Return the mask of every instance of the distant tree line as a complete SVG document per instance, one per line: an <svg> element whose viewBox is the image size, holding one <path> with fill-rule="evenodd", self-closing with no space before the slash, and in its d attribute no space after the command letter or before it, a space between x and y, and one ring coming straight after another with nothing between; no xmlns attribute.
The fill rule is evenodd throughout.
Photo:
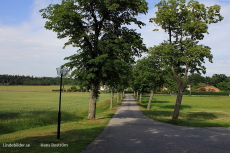
<svg viewBox="0 0 230 153"><path fill-rule="evenodd" d="M41 77L27 76L21 75L23 76L17 75L0 75L0 85L59 85L60 83L60 77ZM63 81L64 84L67 85L73 85L74 83L74 79L70 78L64 78Z"/></svg>
<svg viewBox="0 0 230 153"><path fill-rule="evenodd" d="M194 90L198 88L208 86L212 86L216 87L221 90L224 91L229 91L230 89L230 76L227 77L225 74L215 74L211 77L205 76L206 77L199 75L201 74L192 74L188 76L188 79L187 84L191 85L193 91Z"/></svg>

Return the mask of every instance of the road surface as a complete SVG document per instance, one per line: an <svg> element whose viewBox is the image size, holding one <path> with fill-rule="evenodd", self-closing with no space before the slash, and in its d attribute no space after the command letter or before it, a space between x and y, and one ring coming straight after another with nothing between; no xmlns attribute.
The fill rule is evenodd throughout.
<svg viewBox="0 0 230 153"><path fill-rule="evenodd" d="M126 97L123 102L121 106L110 121L108 125L100 135L84 150L80 153L230 153L230 128L220 128L216 127L210 128L185 127L172 125L155 121L143 115L131 94L126 94Z"/></svg>

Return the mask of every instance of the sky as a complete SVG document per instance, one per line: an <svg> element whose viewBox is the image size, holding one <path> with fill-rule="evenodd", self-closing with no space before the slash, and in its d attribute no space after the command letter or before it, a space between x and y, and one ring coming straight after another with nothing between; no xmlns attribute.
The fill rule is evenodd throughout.
<svg viewBox="0 0 230 153"><path fill-rule="evenodd" d="M69 46L63 49L64 44L68 39L58 39L56 33L53 32L44 28L45 23L45 19L42 19L40 9L45 8L50 4L60 3L60 0L1 0L0 11L0 74L33 76L36 77L56 77L57 75L56 68L67 62L64 58L75 54L77 49ZM230 0L199 0L199 2L204 4L207 6L211 6L216 4L221 6L221 14L224 18L224 20L216 24L209 25L209 35L205 35L204 39L199 43L211 47L211 51L213 55L213 63L205 62L206 70L206 74L202 76L211 76L214 74L224 74L230 77ZM151 31L157 27L153 23L149 23L149 18L155 17L154 13L158 9L153 5L158 4L159 0L147 0L149 9L146 15L141 14L137 18L147 24L141 29L137 28L137 32L141 33L143 40L147 47L151 47L160 43L168 39L167 34L162 30L155 32Z"/></svg>

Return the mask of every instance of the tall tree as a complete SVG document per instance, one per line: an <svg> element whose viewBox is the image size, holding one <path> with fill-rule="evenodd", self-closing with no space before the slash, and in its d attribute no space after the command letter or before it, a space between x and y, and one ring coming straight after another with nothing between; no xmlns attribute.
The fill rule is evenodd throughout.
<svg viewBox="0 0 230 153"><path fill-rule="evenodd" d="M136 65L133 66L133 73L132 71L133 77L132 75L131 85L133 89L137 95L136 94L134 95L139 102L142 103L142 96L143 92L144 92L149 89L149 84L145 81L147 81L143 76L143 71L145 71L141 68L142 66L141 62L143 59L137 61ZM139 94L140 98L138 96ZM147 66L149 65L144 65Z"/></svg>
<svg viewBox="0 0 230 153"><path fill-rule="evenodd" d="M145 24L135 18L141 13L146 13L148 8L146 0L124 0L126 1L117 0L62 0L61 4L50 5L46 8L41 10L43 18L47 19L45 26L46 29L56 31L58 39L67 38L69 39L63 46L71 45L78 48L77 54L64 58L70 61L64 65L68 66L70 69L74 69L72 75L90 89L90 102L89 106L88 119L94 119L96 110L96 101L99 95L98 89L101 82L108 78L111 75L105 70L111 69L110 62L112 60L118 60L118 58L126 62L130 63L134 62L134 55L138 56L146 49L139 34L135 30L124 27L132 23L137 25L140 27ZM120 46L117 44L123 44Z"/></svg>
<svg viewBox="0 0 230 153"><path fill-rule="evenodd" d="M105 68L103 73L105 78L102 83L110 87L111 93L111 99L110 108L114 107L113 106L113 102L114 92L116 88L117 92L121 91L122 89L127 87L128 86L128 82L130 78L132 68L130 64L121 59L122 60L109 60L105 63L109 65L107 65L107 68ZM119 95L117 95L117 99L119 99Z"/></svg>
<svg viewBox="0 0 230 153"><path fill-rule="evenodd" d="M224 82L227 78L228 77L224 74L213 74L213 75L210 81L210 84L216 87L217 87L217 84L221 82Z"/></svg>
<svg viewBox="0 0 230 153"><path fill-rule="evenodd" d="M193 73L194 74L190 74L188 77L188 82L187 80L188 84L189 84L193 86L197 85L199 83L205 83L205 79L202 75L201 77L201 74Z"/></svg>
<svg viewBox="0 0 230 153"><path fill-rule="evenodd" d="M221 82L217 84L217 88L219 88L221 90L225 91L229 91L230 89L230 82Z"/></svg>
<svg viewBox="0 0 230 153"><path fill-rule="evenodd" d="M189 72L205 73L205 66L203 65L205 56L212 63L212 59L211 48L207 46L202 45L198 45L198 42L204 38L204 33L208 33L208 24L216 23L224 19L220 14L220 6L218 5L207 7L203 4L201 4L197 1L191 0L186 4L186 0L162 0L155 6L159 9L156 13L156 17L149 20L152 22L154 22L159 26L166 32L168 33L169 39L168 41L165 41L158 46L152 48L155 52L155 53L159 55L166 66L171 68L171 71L178 86L178 92L173 115L171 119L178 119L179 113L184 87L185 87L188 73Z"/></svg>
<svg viewBox="0 0 230 153"><path fill-rule="evenodd" d="M149 56L141 59L137 61L137 63L134 67L135 81L140 83L140 85L139 90L141 95L142 93L147 86L150 89L151 93L149 101L147 107L147 109L150 109L152 100L154 95L154 91L155 91L157 87L162 87L162 86L164 82L164 71L163 71L158 63L158 58L157 58L150 52Z"/></svg>

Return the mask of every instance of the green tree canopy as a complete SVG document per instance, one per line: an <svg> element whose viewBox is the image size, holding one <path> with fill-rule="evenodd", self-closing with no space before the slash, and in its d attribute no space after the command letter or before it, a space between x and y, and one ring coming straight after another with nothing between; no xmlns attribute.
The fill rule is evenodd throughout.
<svg viewBox="0 0 230 153"><path fill-rule="evenodd" d="M122 62L115 62L121 60L126 63L130 63L134 62L134 56L140 56L140 54L146 50L146 48L142 41L141 36L135 30L127 28L126 25L135 24L140 27L146 24L137 20L136 16L141 13L145 14L148 10L147 3L145 0L102 0L62 0L61 4L50 5L46 8L41 10L43 18L47 19L45 26L46 29L56 31L58 39L67 38L69 39L63 46L71 45L78 48L77 53L65 58L65 59L70 61L64 65L68 66L70 69L74 69L72 75L79 80L82 84L90 89L90 104L88 116L89 119L94 119L95 117L96 103L99 93L98 89L101 82L105 82L112 77L110 77L115 64L125 64Z"/></svg>
<svg viewBox="0 0 230 153"><path fill-rule="evenodd" d="M149 88L151 90L151 94L148 105L147 109L150 109L151 104L155 89L159 87L162 87L164 82L164 70L162 70L159 63L159 59L152 54L149 54L148 57L143 58L137 61L137 63L134 67L134 72L133 70L134 76L134 85L138 90L141 93L147 89L145 88ZM139 86L139 88L136 87Z"/></svg>
<svg viewBox="0 0 230 153"><path fill-rule="evenodd" d="M212 63L212 56L210 47L198 44L198 42L204 38L204 34L208 32L208 24L216 23L224 19L220 14L220 6L218 5L207 7L203 4L200 4L198 1L190 0L187 4L185 0L162 0L155 6L159 9L156 13L156 17L150 19L150 22L153 22L162 28L169 36L169 40L162 43L158 46L152 47L151 49L154 53L154 54L158 55L167 70L171 69L171 72L178 86L178 93L173 116L172 119L178 119L179 113L182 97L183 91L186 83L188 72L193 73L205 73L205 66L202 64L205 63L205 57Z"/></svg>
<svg viewBox="0 0 230 153"><path fill-rule="evenodd" d="M190 74L188 77L188 81L187 79L188 84L192 85L193 86L198 84L199 83L205 83L205 79L202 75L201 77L201 74L195 73Z"/></svg>

